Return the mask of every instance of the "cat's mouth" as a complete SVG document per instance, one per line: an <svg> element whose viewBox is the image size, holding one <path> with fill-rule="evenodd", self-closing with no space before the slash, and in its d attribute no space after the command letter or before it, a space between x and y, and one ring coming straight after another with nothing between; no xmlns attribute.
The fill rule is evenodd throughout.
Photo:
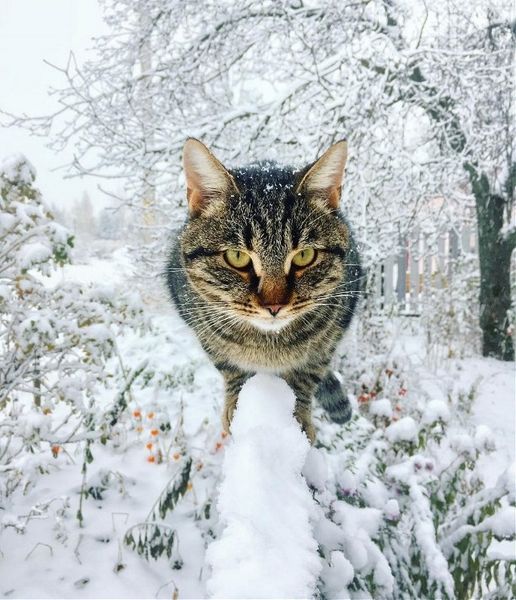
<svg viewBox="0 0 516 600"><path fill-rule="evenodd" d="M246 321L256 328L262 331L269 332L273 332L277 333L283 329L294 320L294 316L286 316L282 317L278 317L266 318L257 317L247 318Z"/></svg>

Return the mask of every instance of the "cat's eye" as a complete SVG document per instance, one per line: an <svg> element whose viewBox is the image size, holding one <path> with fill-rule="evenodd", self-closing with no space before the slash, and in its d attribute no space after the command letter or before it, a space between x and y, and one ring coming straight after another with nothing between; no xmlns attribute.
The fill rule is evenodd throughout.
<svg viewBox="0 0 516 600"><path fill-rule="evenodd" d="M299 251L294 255L292 259L292 263L297 267L304 267L308 266L313 263L316 257L316 252L314 248L306 248Z"/></svg>
<svg viewBox="0 0 516 600"><path fill-rule="evenodd" d="M224 257L227 263L231 266L237 269L245 269L250 265L251 261L251 256L245 252L239 250L233 249L229 249L224 252Z"/></svg>

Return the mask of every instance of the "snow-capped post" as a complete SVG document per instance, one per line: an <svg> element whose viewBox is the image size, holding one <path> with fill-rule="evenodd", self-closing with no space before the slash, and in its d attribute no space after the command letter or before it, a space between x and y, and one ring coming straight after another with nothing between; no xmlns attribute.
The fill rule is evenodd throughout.
<svg viewBox="0 0 516 600"><path fill-rule="evenodd" d="M210 597L239 598L249 597L272 598L312 598L322 565L318 552L318 545L313 534L311 520L315 510L315 502L301 472L311 445L293 415L295 400L294 393L284 381L272 375L258 374L248 380L242 389L232 425L232 438L225 450L222 481L218 503L221 527L219 538L210 545L207 551L207 563L213 569L207 584Z"/></svg>

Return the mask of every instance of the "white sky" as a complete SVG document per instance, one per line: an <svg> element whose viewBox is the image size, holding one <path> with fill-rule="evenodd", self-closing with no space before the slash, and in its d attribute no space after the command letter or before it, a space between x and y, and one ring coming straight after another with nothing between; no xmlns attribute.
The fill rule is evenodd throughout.
<svg viewBox="0 0 516 600"><path fill-rule="evenodd" d="M16 114L25 113L35 116L52 112L58 104L48 93L50 86L60 87L63 82L58 72L44 63L44 59L59 66L64 65L71 50L81 59L91 45L91 38L105 30L97 0L0 0L0 108ZM92 178L78 178L66 179L64 170L55 171L56 168L70 161L74 150L70 148L57 155L48 149L45 138L31 136L25 131L15 128L0 128L0 158L14 152L22 152L33 163L37 170L36 184L42 192L47 202L63 206L81 196L84 190L88 190L92 200L98 208L108 202L97 189L97 182Z"/></svg>

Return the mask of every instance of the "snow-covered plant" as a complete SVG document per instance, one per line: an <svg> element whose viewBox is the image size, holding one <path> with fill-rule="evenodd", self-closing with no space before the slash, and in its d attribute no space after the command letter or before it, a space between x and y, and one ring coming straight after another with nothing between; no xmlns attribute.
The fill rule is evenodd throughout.
<svg viewBox="0 0 516 600"><path fill-rule="evenodd" d="M156 559L165 554L174 569L181 569L182 561L177 548L177 535L173 528L165 523L165 519L168 513L174 509L187 490L190 483L190 478L192 463L192 458L183 459L176 474L161 493L151 510L146 520L131 527L124 536L124 542L130 548L137 551L140 555L147 559Z"/></svg>
<svg viewBox="0 0 516 600"><path fill-rule="evenodd" d="M399 417L387 398L379 398L369 402L370 420L357 418L342 431L322 442L329 448L328 457L335 465L334 494L322 487L316 495L325 512L319 527L319 541L328 564L322 575L322 594L329 598L370 595L375 598L432 598L511 597L516 564L491 548L494 541L515 538L514 483L508 473L500 477L497 484L488 488L482 478L478 460L495 448L493 437L486 426L478 426L475 431L467 432L454 426L449 407L441 401L430 401L411 411L411 416Z"/></svg>
<svg viewBox="0 0 516 600"><path fill-rule="evenodd" d="M516 564L508 559L496 541L513 539L514 502L513 483L507 473L489 486L484 482L486 457L495 449L494 437L485 425L470 429L463 425L475 393L451 399L449 403L422 397L394 354L388 369L378 356L382 370L363 374L358 393L359 409L352 422L341 428L320 419L318 448L311 450L303 472L314 496L316 509L311 518L322 566L315 594L321 598L431 598L510 597ZM251 433L231 440L223 455L218 451L228 440L217 442L216 428L206 423L187 434L179 416L173 433L160 416L141 410L133 411L134 431L145 443L144 419L154 423L164 439L162 461L170 461L171 477L144 521L133 524L125 534L125 543L146 559L168 558L169 567L176 570L189 561L180 532L181 523L188 522L190 536L195 528L197 540L207 548L214 545L208 560L217 570L217 586L235 587L246 583L234 569L226 577L222 570L223 526L239 511L246 511L246 518L238 518L243 538L240 554L232 541L237 558L256 546L278 517L277 507L263 511L268 501L276 506L285 480L276 488L268 478L286 467L300 449L294 444L287 445L292 458L282 456L281 465L276 465L279 455L272 443L251 444ZM151 390L153 380L165 381L156 365L149 365L144 389ZM274 427L267 424L271 412L263 408L263 440L275 440ZM268 490L246 480L251 455L254 475L271 486ZM256 538L245 532L264 517ZM258 440L257 402L250 405ZM221 487L221 478L232 476L232 484ZM182 387L170 382L169 393L175 394ZM236 535L235 523L227 534ZM232 492L239 503L232 506Z"/></svg>
<svg viewBox="0 0 516 600"><path fill-rule="evenodd" d="M61 281L56 276L58 267L69 262L73 239L67 230L55 222L39 193L33 186L36 171L22 155L9 158L0 164L0 411L0 468L4 476L0 490L0 499L4 500L20 485L24 488L35 483L35 475L49 471L61 453L67 453L67 446L81 442L85 444L85 465L92 457L90 446L94 440L106 441L112 435L117 419L115 408L103 411L96 403L96 394L100 386L109 387L111 381L119 385L114 371L106 368L106 360L116 354L116 331L125 323L138 323L141 308L135 299L116 300L108 288L92 287ZM115 404L126 402L122 393L116 397ZM122 367L119 371L119 379L129 376Z"/></svg>

